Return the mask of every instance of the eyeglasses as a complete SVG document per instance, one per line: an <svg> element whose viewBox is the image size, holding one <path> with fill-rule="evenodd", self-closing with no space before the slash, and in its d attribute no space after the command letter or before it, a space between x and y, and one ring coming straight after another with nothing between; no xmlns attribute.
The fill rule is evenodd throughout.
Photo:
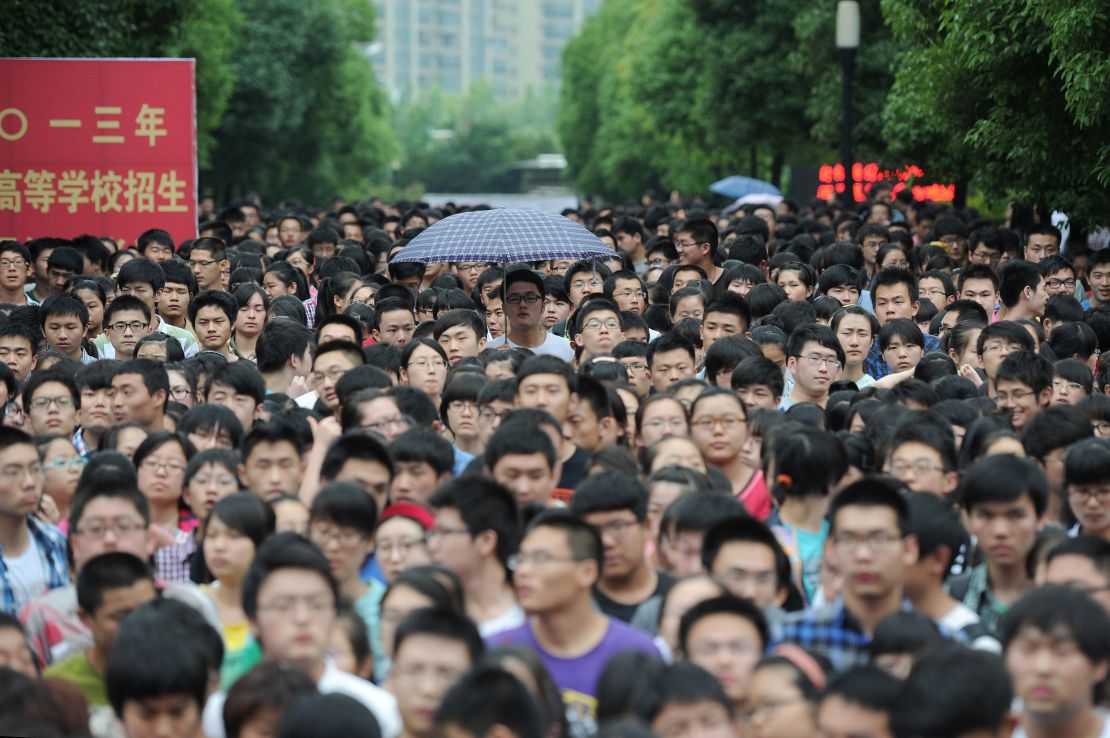
<svg viewBox="0 0 1110 738"><path fill-rule="evenodd" d="M1110 502L1110 487L1104 486L1100 487L1074 486L1068 489L1069 497L1078 502L1086 503L1092 501L1102 504Z"/></svg>
<svg viewBox="0 0 1110 738"><path fill-rule="evenodd" d="M333 541L345 548L351 548L367 538L361 531L349 528L343 529L334 528L324 525L311 525L309 529L309 539L321 547Z"/></svg>
<svg viewBox="0 0 1110 738"><path fill-rule="evenodd" d="M190 267L197 268L207 268L219 262L215 260L189 260Z"/></svg>
<svg viewBox="0 0 1110 738"><path fill-rule="evenodd" d="M641 525L638 521L621 520L617 520L600 526L593 526L598 534L603 537L609 535L615 538L621 538L628 531Z"/></svg>
<svg viewBox="0 0 1110 738"><path fill-rule="evenodd" d="M94 523L75 529L75 535L94 539L102 539L110 533L118 539L146 529L146 525L138 521L124 520L118 520L110 524Z"/></svg>
<svg viewBox="0 0 1110 738"><path fill-rule="evenodd" d="M939 469L944 472L943 467L939 467L931 461L923 458L913 462L899 461L891 461L889 468L890 472L895 476L901 476L911 471L917 474L926 474Z"/></svg>
<svg viewBox="0 0 1110 738"><path fill-rule="evenodd" d="M0 259L0 269L24 268L28 263L22 259Z"/></svg>
<svg viewBox="0 0 1110 738"><path fill-rule="evenodd" d="M477 402L461 400L457 400L449 403L448 406L448 410L461 413L465 411L471 414L474 414L478 412Z"/></svg>
<svg viewBox="0 0 1110 738"><path fill-rule="evenodd" d="M335 607L335 601L333 596L328 593L304 597L278 597L266 603L259 603L257 610L265 612L275 612L281 614L286 614L294 612L298 605L303 604L307 611L312 614L321 614L332 611Z"/></svg>
<svg viewBox="0 0 1110 738"><path fill-rule="evenodd" d="M655 418L644 422L642 427L646 429L658 430L666 427L671 428L676 430L680 430L687 427L687 421L683 418Z"/></svg>
<svg viewBox="0 0 1110 738"><path fill-rule="evenodd" d="M429 542L435 541L450 535L470 535L470 529L463 527L454 528L440 527L432 528L428 533L427 538Z"/></svg>
<svg viewBox="0 0 1110 738"><path fill-rule="evenodd" d="M1056 289L1063 288L1074 289L1077 280L1073 279L1049 279L1044 282L1047 289Z"/></svg>
<svg viewBox="0 0 1110 738"><path fill-rule="evenodd" d="M23 408L18 404L13 401L8 403L4 407L4 413L6 417L20 417L25 415Z"/></svg>
<svg viewBox="0 0 1110 738"><path fill-rule="evenodd" d="M365 424L361 427L382 434L389 429L394 428L406 429L412 425L412 419L406 416L399 416L385 419Z"/></svg>
<svg viewBox="0 0 1110 738"><path fill-rule="evenodd" d="M880 532L862 536L850 533L838 533L833 535L833 543L840 552L849 553L857 550L862 547L873 553L889 550L894 545L904 538L898 534Z"/></svg>
<svg viewBox="0 0 1110 738"><path fill-rule="evenodd" d="M151 472L160 469L167 473L184 473L186 467L176 462L164 462L152 459L146 459L140 464L140 468L144 468Z"/></svg>
<svg viewBox="0 0 1110 738"><path fill-rule="evenodd" d="M742 640L733 640L718 642L699 642L690 646L689 653L692 658L711 658L721 651L737 656L747 656L757 652L757 647L748 641Z"/></svg>
<svg viewBox="0 0 1110 738"><path fill-rule="evenodd" d="M997 398L997 403L1007 403L1011 401L1021 401L1036 394L1033 390L1014 390L1007 392L998 391Z"/></svg>
<svg viewBox="0 0 1110 738"><path fill-rule="evenodd" d="M30 402L31 407L38 409L47 409L51 404L55 404L60 409L65 409L73 406L74 402L71 396L60 396L56 397L36 397Z"/></svg>
<svg viewBox="0 0 1110 738"><path fill-rule="evenodd" d="M819 366L823 364L829 368L835 370L840 368L842 364L837 358L817 355L798 355L796 358L804 359L812 365L815 366Z"/></svg>
<svg viewBox="0 0 1110 738"><path fill-rule="evenodd" d="M616 320L608 320L604 321L596 320L590 320L585 323L583 327L589 330L600 330L603 326L606 330L613 331L619 330L621 324Z"/></svg>
<svg viewBox="0 0 1110 738"><path fill-rule="evenodd" d="M76 456L66 459L56 459L46 464L47 468L59 471L67 469L72 470L82 469L87 463L85 458L80 456Z"/></svg>
<svg viewBox="0 0 1110 738"><path fill-rule="evenodd" d="M486 268L488 264L480 263L460 263L456 265L457 271L479 272Z"/></svg>
<svg viewBox="0 0 1110 738"><path fill-rule="evenodd" d="M510 570L515 571L519 570L523 565L532 564L538 568L542 568L557 563L572 563L579 560L572 556L558 556L542 551L529 553L521 553L515 554L509 557L507 563Z"/></svg>
<svg viewBox="0 0 1110 738"><path fill-rule="evenodd" d="M139 321L133 321L131 322L117 322L109 325L109 329L121 334L128 332L137 333L146 327L146 323Z"/></svg>
<svg viewBox="0 0 1110 738"><path fill-rule="evenodd" d="M642 374L647 372L649 368L646 363L636 362L638 363L633 363L625 364L626 369L632 374Z"/></svg>
<svg viewBox="0 0 1110 738"><path fill-rule="evenodd" d="M747 423L746 418L735 415L717 417L703 417L691 421L691 426L697 429L705 431L710 430L715 426L719 424L724 431L731 431Z"/></svg>
<svg viewBox="0 0 1110 738"><path fill-rule="evenodd" d="M190 396L192 392L188 386L177 386L170 389L170 395L176 399L182 399Z"/></svg>
<svg viewBox="0 0 1110 738"><path fill-rule="evenodd" d="M675 241L675 248L681 251L683 250L695 248L703 244L702 243L694 242L687 242Z"/></svg>
<svg viewBox="0 0 1110 738"><path fill-rule="evenodd" d="M406 368L411 369L413 366L424 370L433 369L443 369L447 367L447 363L443 360L439 358L433 359L418 359L410 362Z"/></svg>
<svg viewBox="0 0 1110 738"><path fill-rule="evenodd" d="M513 294L505 296L505 301L507 304L514 305L522 303L522 302L530 305L539 302L543 299L542 296L537 293L522 294Z"/></svg>
<svg viewBox="0 0 1110 738"><path fill-rule="evenodd" d="M646 298L647 294L641 290L633 290L629 289L614 293L614 297L618 298L629 299L634 297L642 299Z"/></svg>
<svg viewBox="0 0 1110 738"><path fill-rule="evenodd" d="M399 681L403 682L420 684L429 678L442 687L447 687L457 682L462 675L461 671L447 668L421 664L395 666L391 671Z"/></svg>
<svg viewBox="0 0 1110 738"><path fill-rule="evenodd" d="M397 541L379 541L376 546L376 550L380 557L389 558L395 553L405 558L413 548L426 546L426 538L417 538L415 539L401 539Z"/></svg>
<svg viewBox="0 0 1110 738"><path fill-rule="evenodd" d="M340 367L336 367L326 372L312 372L309 377L309 382L314 388L324 384L329 379L332 383L337 382L342 375L348 371Z"/></svg>
<svg viewBox="0 0 1110 738"><path fill-rule="evenodd" d="M501 411L503 412L498 412L489 407L479 409L479 418L483 420L490 421L494 419L501 421L505 419L512 411L512 409Z"/></svg>
<svg viewBox="0 0 1110 738"><path fill-rule="evenodd" d="M599 287L602 283L597 280L586 281L576 280L569 285L572 290L580 290L585 289L588 287Z"/></svg>

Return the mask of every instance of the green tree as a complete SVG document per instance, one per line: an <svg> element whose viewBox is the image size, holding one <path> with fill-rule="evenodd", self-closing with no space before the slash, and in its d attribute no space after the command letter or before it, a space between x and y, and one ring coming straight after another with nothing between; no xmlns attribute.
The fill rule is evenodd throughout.
<svg viewBox="0 0 1110 738"><path fill-rule="evenodd" d="M321 0L310 5L294 0L239 0L238 6L250 29L249 43L244 43L235 59L236 81L231 100L218 133L218 145L206 180L225 198L254 188L269 197L291 197L320 202L357 187L382 173L395 145L385 117L387 103L372 74L371 64L361 48L373 38L372 5L351 0Z"/></svg>
<svg viewBox="0 0 1110 738"><path fill-rule="evenodd" d="M233 0L81 0L77 2L37 2L33 0L16 0L5 4L0 25L0 56L80 57L191 57L196 59L197 124L199 158L202 167L207 164L215 145L215 134L228 103L235 77L232 60L237 48L242 19Z"/></svg>
<svg viewBox="0 0 1110 738"><path fill-rule="evenodd" d="M996 203L1006 198L1026 198L1068 212L1073 222L1088 226L1106 222L1110 204L1110 20L1106 4L1100 0L1048 0L1032 3L1021 0L883 0L883 8L902 53L895 61L896 80L884 111L884 135L894 151L932 168L949 168L957 178L968 178Z"/></svg>

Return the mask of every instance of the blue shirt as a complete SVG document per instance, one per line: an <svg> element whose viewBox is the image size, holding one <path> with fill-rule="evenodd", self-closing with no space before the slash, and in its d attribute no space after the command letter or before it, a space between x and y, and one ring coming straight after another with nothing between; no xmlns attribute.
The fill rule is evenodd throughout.
<svg viewBox="0 0 1110 738"><path fill-rule="evenodd" d="M30 535L30 544L38 554L46 577L46 590L58 588L69 583L68 563L66 555L66 537L57 527L29 516L26 521ZM18 617L18 610L24 603L19 602L11 580L7 563L3 550L0 547L0 593L3 611ZM42 592L34 592L31 596L36 596Z"/></svg>
<svg viewBox="0 0 1110 738"><path fill-rule="evenodd" d="M891 374L891 370L883 358L878 339L876 336L864 364L865 373L874 379L878 379ZM939 337L924 333L924 352L941 350L941 342Z"/></svg>

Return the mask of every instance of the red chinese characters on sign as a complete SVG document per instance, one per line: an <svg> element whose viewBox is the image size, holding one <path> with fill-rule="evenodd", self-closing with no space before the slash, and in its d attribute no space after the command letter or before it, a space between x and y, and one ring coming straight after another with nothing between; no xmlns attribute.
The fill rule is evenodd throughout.
<svg viewBox="0 0 1110 738"><path fill-rule="evenodd" d="M955 195L955 184L921 184L925 175L919 167L910 165L898 170L882 170L877 163L865 163L856 162L852 167L853 196L854 202L865 202L872 185L879 181L888 180L893 182L893 196L908 188L915 201L951 202ZM819 199L827 201L837 194L844 192L846 185L846 172L843 163L821 165L818 171L819 184L815 196Z"/></svg>
<svg viewBox="0 0 1110 738"><path fill-rule="evenodd" d="M44 236L71 237L86 233L132 244L140 233L151 228L165 229L179 242L196 236L197 189L194 63L192 59L0 59L0 237L22 240Z"/></svg>

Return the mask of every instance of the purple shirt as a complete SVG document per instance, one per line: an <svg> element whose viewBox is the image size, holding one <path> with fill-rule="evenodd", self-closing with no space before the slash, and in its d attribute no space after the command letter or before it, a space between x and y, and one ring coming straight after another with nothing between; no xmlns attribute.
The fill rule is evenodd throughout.
<svg viewBox="0 0 1110 738"><path fill-rule="evenodd" d="M588 653L574 658L564 658L553 655L544 650L535 637L530 620L520 626L495 634L487 639L487 646L517 645L529 648L540 656L561 693L572 724L572 734L579 735L581 729L590 730L596 718L596 690L599 677L610 659L617 654L627 651L638 651L663 659L648 634L621 621L607 616L609 627L600 642Z"/></svg>

